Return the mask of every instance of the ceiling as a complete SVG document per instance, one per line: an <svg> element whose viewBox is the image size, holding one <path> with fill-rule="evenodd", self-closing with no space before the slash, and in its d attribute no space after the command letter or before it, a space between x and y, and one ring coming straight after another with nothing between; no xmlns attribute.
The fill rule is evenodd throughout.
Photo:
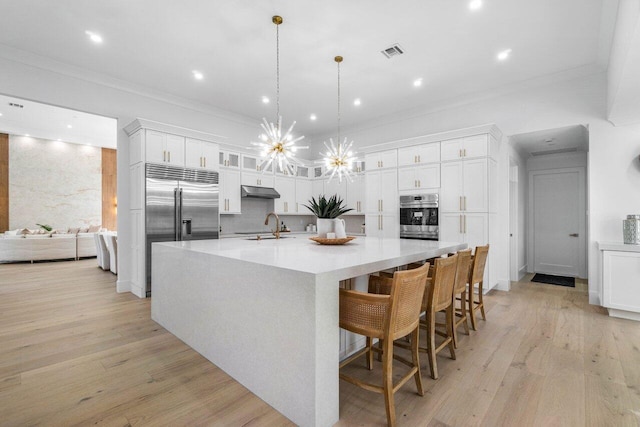
<svg viewBox="0 0 640 427"><path fill-rule="evenodd" d="M580 125L576 125L527 133L523 134L514 135L509 138L510 143L522 154L526 157L533 155L539 155L575 151L589 151L589 144L588 129L584 126Z"/></svg>
<svg viewBox="0 0 640 427"><path fill-rule="evenodd" d="M185 3L171 0L104 1L68 0L61 2L33 0L26 5L22 1L3 2L0 45L24 51L89 71L88 76L104 75L149 94L169 94L205 108L226 109L257 121L266 116L271 122L275 117L276 28L270 18L277 13L285 19L280 28L280 102L284 125L297 121L296 131L311 137L332 132L337 128L337 70L334 55L345 57L341 65L342 127L349 127L408 110L436 108L449 100L491 91L537 78L591 67L595 70L606 70L615 13L601 13L608 0L484 0L481 9L471 12L468 0L406 0L402 2L367 0L308 2L289 0L193 0ZM406 53L388 60L380 51L398 42ZM100 45L92 43L84 32L88 30L100 34L104 40ZM498 61L495 56L504 49L513 49L507 61ZM201 81L193 79L193 69L204 73ZM412 84L418 77L424 79L421 88ZM263 105L261 97L268 96L273 102ZM359 107L352 105L355 98L363 100ZM315 123L309 119L310 114L318 115Z"/></svg>
<svg viewBox="0 0 640 427"><path fill-rule="evenodd" d="M117 120L96 115L6 96L0 95L0 132L16 135L27 135L32 137L116 149L117 143Z"/></svg>

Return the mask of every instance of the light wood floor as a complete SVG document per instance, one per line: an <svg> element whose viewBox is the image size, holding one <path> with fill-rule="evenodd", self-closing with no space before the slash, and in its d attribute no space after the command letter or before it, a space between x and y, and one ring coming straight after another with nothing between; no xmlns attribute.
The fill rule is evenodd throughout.
<svg viewBox="0 0 640 427"><path fill-rule="evenodd" d="M292 425L289 421L150 319L150 302L128 294L115 294L115 276L97 268L95 259L76 262L0 265L0 425L165 425L274 426ZM462 334L455 362L443 353L438 358L441 379L430 380L425 357L421 358L426 394L420 398L410 382L396 394L396 409L400 426L466 426L470 425L539 426L640 426L640 324L607 317L602 309L588 305L584 284L576 289L522 282L514 284L512 292L492 292L485 298L488 318L470 337ZM385 425L383 397L340 382L340 426ZM357 361L347 369L359 376L379 378L379 364L371 374Z"/></svg>

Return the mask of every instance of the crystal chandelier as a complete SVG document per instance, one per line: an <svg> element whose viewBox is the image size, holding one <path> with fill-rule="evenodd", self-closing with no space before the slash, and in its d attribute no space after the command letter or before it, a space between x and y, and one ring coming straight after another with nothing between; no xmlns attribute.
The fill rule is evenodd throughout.
<svg viewBox="0 0 640 427"><path fill-rule="evenodd" d="M340 141L340 106L341 102L340 93L340 64L343 60L343 56L336 56L334 59L337 64L338 74L338 132L336 142L330 137L328 145L326 141L323 143L327 150L325 153L319 152L323 158L320 162L325 164L326 168L324 175L329 177L329 183L336 174L341 183L344 176L353 182L353 171L352 169L353 163L357 160L351 150L354 141L348 142L346 136L343 141Z"/></svg>
<svg viewBox="0 0 640 427"><path fill-rule="evenodd" d="M279 79L279 26L283 21L282 17L276 15L272 17L272 21L276 26L276 100L277 110L276 115L277 119L277 123L269 123L264 117L261 125L263 133L259 135L260 142L251 142L251 149L257 150L261 152L262 161L259 167L264 171L273 163L278 167L281 172L295 175L295 170L294 165L300 165L304 164L295 157L296 151L300 149L308 149L308 146L296 146L296 142L302 140L304 136L294 138L292 132L296 122L293 122L286 132L282 132L282 120L279 109L279 94L280 90Z"/></svg>

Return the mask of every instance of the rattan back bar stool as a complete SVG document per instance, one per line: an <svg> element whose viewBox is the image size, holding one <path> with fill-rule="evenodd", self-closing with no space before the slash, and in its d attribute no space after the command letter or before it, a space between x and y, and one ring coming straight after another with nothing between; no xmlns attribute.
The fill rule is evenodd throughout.
<svg viewBox="0 0 640 427"><path fill-rule="evenodd" d="M489 250L489 244L485 246L480 246L476 247L473 257L472 265L470 270L468 283L469 285L468 293L469 291L468 299L469 315L471 322L472 329L477 331L477 325L475 312L480 309L483 320L486 320L485 311L483 301L483 281L485 268ZM476 299L475 287L476 283L478 285L477 290L477 297Z"/></svg>
<svg viewBox="0 0 640 427"><path fill-rule="evenodd" d="M452 302L454 306L454 313L455 315L453 327L453 337L454 347L458 348L457 329L462 324L466 334L469 335L469 328L467 318L467 285L471 264L471 249L457 251L458 259L453 290L453 297ZM459 301L459 307L456 305L457 301Z"/></svg>
<svg viewBox="0 0 640 427"><path fill-rule="evenodd" d="M388 295L376 294L340 289L340 327L367 337L367 346L339 364L342 368L364 354L367 354L367 367L372 370L372 340L376 338L382 341L382 385L372 384L340 372L340 378L362 388L384 394L388 426L396 426L394 398L393 394L413 376L415 380L418 394L422 396L424 392L421 377L418 351L419 343L419 322L429 265L412 270L395 272L392 278L371 276L370 280L383 287L382 292L389 291ZM393 343L396 339L411 335L411 361L393 353ZM393 358L410 367L410 371L394 385L392 367Z"/></svg>

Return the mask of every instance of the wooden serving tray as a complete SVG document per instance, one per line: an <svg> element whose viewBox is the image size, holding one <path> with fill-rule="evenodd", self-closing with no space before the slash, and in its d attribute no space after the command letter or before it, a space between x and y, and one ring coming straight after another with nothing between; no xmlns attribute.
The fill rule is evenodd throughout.
<svg viewBox="0 0 640 427"><path fill-rule="evenodd" d="M310 237L309 239L314 241L322 245L342 245L356 238L354 237L356 236L348 236L344 238L339 238L329 239L316 236L314 237Z"/></svg>

